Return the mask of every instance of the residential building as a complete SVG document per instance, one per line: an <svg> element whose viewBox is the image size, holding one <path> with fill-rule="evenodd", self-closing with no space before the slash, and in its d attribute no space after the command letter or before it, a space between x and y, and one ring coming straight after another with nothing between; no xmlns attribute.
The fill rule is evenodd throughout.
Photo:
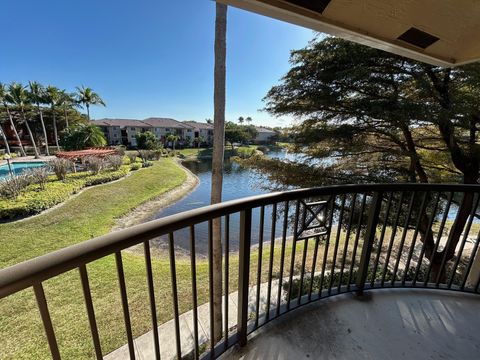
<svg viewBox="0 0 480 360"><path fill-rule="evenodd" d="M257 144L264 144L272 142L272 139L277 133L273 130L264 127L254 126L257 131L257 135L253 141Z"/></svg>
<svg viewBox="0 0 480 360"><path fill-rule="evenodd" d="M209 145L213 143L213 134L214 128L213 124L196 122L197 121L184 121L183 123L188 125L194 129L193 131L193 135L192 139L200 139L200 142L203 143L209 144Z"/></svg>
<svg viewBox="0 0 480 360"><path fill-rule="evenodd" d="M92 123L100 127L104 134L109 145L122 145L135 147L137 144L135 134L151 130L151 125L147 124L140 120L132 119L99 119L101 120L92 121Z"/></svg>
<svg viewBox="0 0 480 360"><path fill-rule="evenodd" d="M143 120L133 119L110 119L106 118L92 121L92 123L100 128L104 134L109 145L123 145L133 147L137 146L135 134L147 131L153 132L158 138L158 139L168 146L172 145L167 143L166 137L170 134L178 135L178 144L181 146L189 146L195 138L203 138L205 143L212 144L213 140L213 125L209 124L192 121L181 122L170 118L151 117Z"/></svg>
<svg viewBox="0 0 480 360"><path fill-rule="evenodd" d="M142 121L152 127L151 131L155 133L162 142L166 142L166 136L170 134L178 135L179 141L183 142L189 139L193 139L193 128L179 121L169 118L150 117Z"/></svg>

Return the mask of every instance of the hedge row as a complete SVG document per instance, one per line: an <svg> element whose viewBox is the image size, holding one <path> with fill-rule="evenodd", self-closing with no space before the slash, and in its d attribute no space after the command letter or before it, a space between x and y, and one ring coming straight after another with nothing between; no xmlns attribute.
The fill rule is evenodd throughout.
<svg viewBox="0 0 480 360"><path fill-rule="evenodd" d="M83 188L113 181L124 177L132 170L136 170L136 167L132 167L128 165L124 165L118 171L105 171L95 175L85 172L73 174L68 174L66 181L58 181L53 175L45 186L45 190L41 190L38 185L31 185L15 199L0 199L0 219L11 219L33 215L56 205L67 200L73 194L77 193Z"/></svg>

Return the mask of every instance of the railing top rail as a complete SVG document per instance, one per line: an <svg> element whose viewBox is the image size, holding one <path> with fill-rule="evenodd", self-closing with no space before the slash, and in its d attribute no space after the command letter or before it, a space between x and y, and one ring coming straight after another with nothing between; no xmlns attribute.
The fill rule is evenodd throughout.
<svg viewBox="0 0 480 360"><path fill-rule="evenodd" d="M333 195L351 193L414 191L480 192L480 185L448 184L414 184L403 183L399 184L368 184L342 185L292 190L283 192L277 192L233 200L188 211L145 223L99 237L46 254L0 270L0 299L45 280L126 248L182 228L228 214L281 202L314 196Z"/></svg>

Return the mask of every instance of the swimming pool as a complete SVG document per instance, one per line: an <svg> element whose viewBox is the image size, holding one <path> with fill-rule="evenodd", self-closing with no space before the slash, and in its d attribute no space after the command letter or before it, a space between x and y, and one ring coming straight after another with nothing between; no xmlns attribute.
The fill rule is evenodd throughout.
<svg viewBox="0 0 480 360"><path fill-rule="evenodd" d="M15 175L18 175L29 169L45 166L46 166L46 162L35 161L37 162L11 162L12 171L13 171ZM0 179L6 178L10 175L9 172L9 168L7 164L5 164L0 166Z"/></svg>

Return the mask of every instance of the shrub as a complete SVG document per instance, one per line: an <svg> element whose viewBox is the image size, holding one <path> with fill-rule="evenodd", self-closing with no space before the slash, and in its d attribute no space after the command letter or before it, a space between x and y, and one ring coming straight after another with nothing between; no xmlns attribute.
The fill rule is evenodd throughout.
<svg viewBox="0 0 480 360"><path fill-rule="evenodd" d="M92 174L96 175L104 168L105 164L105 160L101 158L93 156L92 156L85 159L86 165L86 169L92 173Z"/></svg>
<svg viewBox="0 0 480 360"><path fill-rule="evenodd" d="M31 183L39 185L40 189L43 190L45 189L45 184L47 183L49 175L49 171L47 167L43 166L41 167L33 168L29 170L29 171L24 174L31 179Z"/></svg>
<svg viewBox="0 0 480 360"><path fill-rule="evenodd" d="M23 191L14 199L0 199L0 219L10 219L35 214L67 200L71 195L76 193L85 187L101 184L116 180L121 178L128 174L130 166L122 166L118 171L104 172L97 175L91 175L85 172L72 174L68 175L66 181L51 181L46 183L45 191L37 191L28 187Z"/></svg>
<svg viewBox="0 0 480 360"><path fill-rule="evenodd" d="M66 179L67 173L71 170L72 166L71 162L65 159L61 158L56 158L50 161L49 160L48 165L50 169L56 176L58 180L62 180L63 181Z"/></svg>
<svg viewBox="0 0 480 360"><path fill-rule="evenodd" d="M126 147L123 145L117 145L119 146L115 146L115 150L117 151L117 154L123 157L125 155L126 151Z"/></svg>
<svg viewBox="0 0 480 360"><path fill-rule="evenodd" d="M105 161L108 167L115 171L119 170L123 163L123 157L120 155L111 155L107 157L106 156Z"/></svg>
<svg viewBox="0 0 480 360"><path fill-rule="evenodd" d="M30 183L30 179L25 173L20 175L6 178L0 182L0 196L8 198L14 198L18 197L21 191L27 187Z"/></svg>
<svg viewBox="0 0 480 360"><path fill-rule="evenodd" d="M132 163L130 166L130 170L133 171L139 170L140 169L142 165L139 163Z"/></svg>
<svg viewBox="0 0 480 360"><path fill-rule="evenodd" d="M151 150L138 150L139 155L142 160L144 163L149 160L153 160L155 157L155 155L153 151Z"/></svg>
<svg viewBox="0 0 480 360"><path fill-rule="evenodd" d="M163 155L163 149L155 149L157 150L153 150L152 153L153 160L160 160L160 159Z"/></svg>
<svg viewBox="0 0 480 360"><path fill-rule="evenodd" d="M131 164L134 164L135 163L137 158L137 154L133 153L128 153L127 156L130 161Z"/></svg>
<svg viewBox="0 0 480 360"><path fill-rule="evenodd" d="M146 161L142 163L142 167L145 168L149 167L153 165L153 163L149 161Z"/></svg>

